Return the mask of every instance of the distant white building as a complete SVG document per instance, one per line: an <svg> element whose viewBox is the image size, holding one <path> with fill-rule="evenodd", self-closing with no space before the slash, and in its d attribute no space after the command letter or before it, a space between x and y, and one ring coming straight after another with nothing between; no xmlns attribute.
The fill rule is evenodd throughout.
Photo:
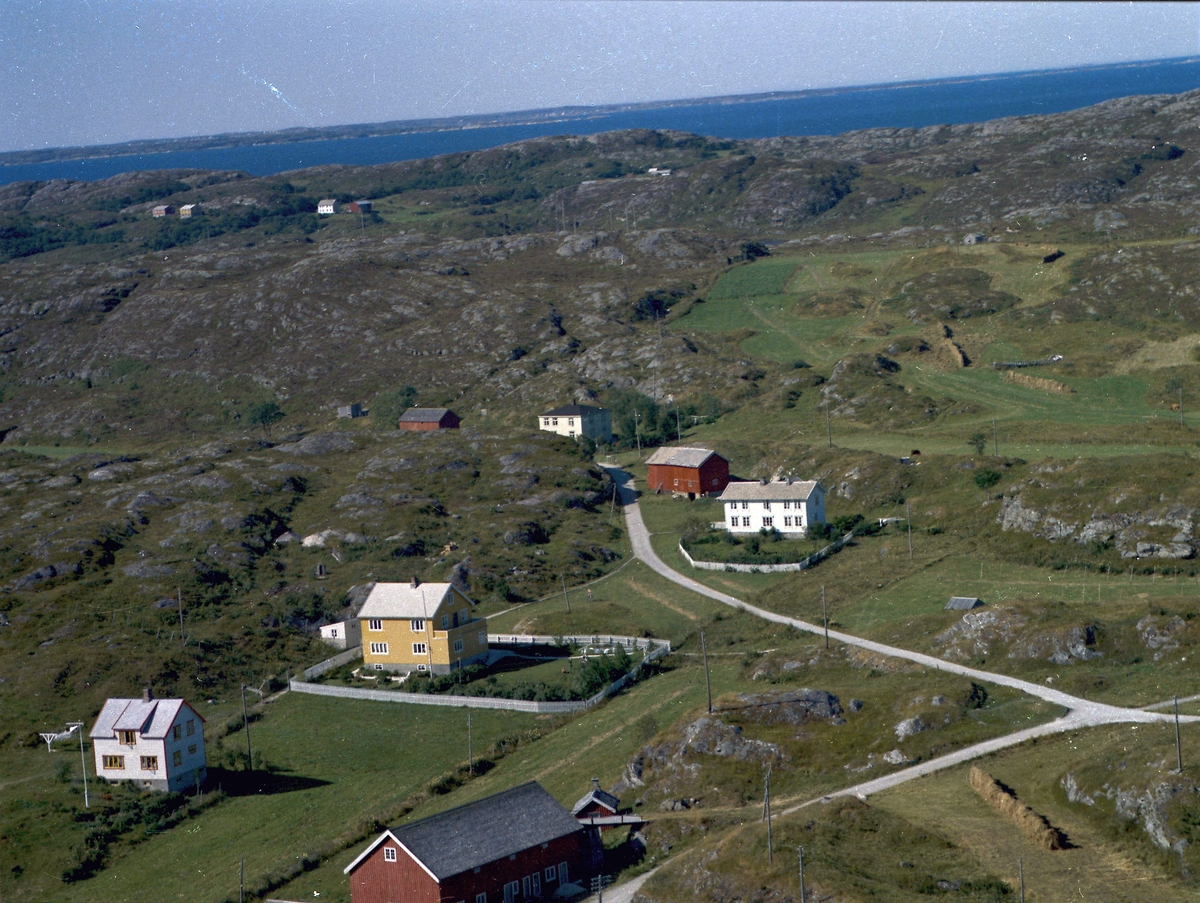
<svg viewBox="0 0 1200 903"><path fill-rule="evenodd" d="M95 769L98 776L111 781L128 780L146 788L164 791L180 791L203 784L206 777L206 760L203 731L204 719L183 699L154 699L147 689L141 699L111 698L106 701L90 734L94 747Z"/></svg>
<svg viewBox="0 0 1200 903"><path fill-rule="evenodd" d="M357 620L350 620L327 625L320 628L320 635L323 642L340 649L346 649L361 645L361 623Z"/></svg>
<svg viewBox="0 0 1200 903"><path fill-rule="evenodd" d="M785 534L801 534L807 532L810 526L823 524L825 520L825 489L819 482L786 480L771 482L730 482L719 497L725 509L725 526L731 533L746 534L773 529Z"/></svg>
<svg viewBox="0 0 1200 903"><path fill-rule="evenodd" d="M612 437L610 412L601 408L576 404L556 408L538 416L539 429L574 438L584 436L599 442L611 442Z"/></svg>
<svg viewBox="0 0 1200 903"><path fill-rule="evenodd" d="M332 215L340 212L340 203L335 199L323 199L318 202L317 211L319 215Z"/></svg>

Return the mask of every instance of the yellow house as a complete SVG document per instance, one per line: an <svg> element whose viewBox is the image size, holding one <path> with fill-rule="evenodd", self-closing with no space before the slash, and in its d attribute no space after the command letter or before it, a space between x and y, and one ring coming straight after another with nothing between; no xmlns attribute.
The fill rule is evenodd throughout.
<svg viewBox="0 0 1200 903"><path fill-rule="evenodd" d="M488 650L486 619L472 617L472 610L476 604L450 583L421 583L415 579L410 583L377 583L370 592L358 615L361 626L364 663L368 669L408 672L419 671L445 674L468 665L486 661Z"/></svg>

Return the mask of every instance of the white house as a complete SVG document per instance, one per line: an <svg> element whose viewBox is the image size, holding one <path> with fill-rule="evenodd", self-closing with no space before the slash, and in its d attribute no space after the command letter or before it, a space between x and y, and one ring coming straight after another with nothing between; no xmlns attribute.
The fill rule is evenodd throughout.
<svg viewBox="0 0 1200 903"><path fill-rule="evenodd" d="M335 623L320 627L320 635L322 641L337 648L346 649L361 645L361 623L357 620L349 620Z"/></svg>
<svg viewBox="0 0 1200 903"><path fill-rule="evenodd" d="M206 761L203 731L204 719L183 699L154 699L148 688L141 699L110 698L105 703L90 734L94 748L96 774L110 781L129 780L143 787L165 791L181 791L202 784L206 777Z"/></svg>
<svg viewBox="0 0 1200 903"><path fill-rule="evenodd" d="M730 482L719 498L724 505L726 529L733 533L749 534L774 529L785 534L806 533L810 526L823 524L825 520L824 488L818 481L794 481L789 479L775 482Z"/></svg>
<svg viewBox="0 0 1200 903"><path fill-rule="evenodd" d="M611 413L605 409L584 405L573 404L553 409L538 416L539 428L572 438L584 436L599 442L612 442Z"/></svg>
<svg viewBox="0 0 1200 903"><path fill-rule="evenodd" d="M318 203L317 211L319 215L331 215L339 213L340 209L340 203L335 199L321 199Z"/></svg>

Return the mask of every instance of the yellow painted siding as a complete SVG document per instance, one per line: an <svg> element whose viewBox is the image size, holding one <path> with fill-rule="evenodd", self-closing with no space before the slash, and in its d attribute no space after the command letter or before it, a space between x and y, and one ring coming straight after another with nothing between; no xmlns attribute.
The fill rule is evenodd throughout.
<svg viewBox="0 0 1200 903"><path fill-rule="evenodd" d="M466 617L471 618L470 605L460 594L453 592L447 594L442 603L424 621L423 630L413 632L411 619L379 619L382 630L370 630L370 619L361 619L364 665L369 669L378 664L415 670L421 666L444 670L459 662L466 661L486 652L486 619L476 619L462 622L462 613L466 610ZM446 616L448 625L454 625L455 615L459 616L459 624L442 630L442 617ZM387 643L387 652L372 651L372 644ZM414 644L426 643L425 652L414 652ZM454 641L461 639L463 646L461 653L454 650ZM478 641L481 633L485 641Z"/></svg>

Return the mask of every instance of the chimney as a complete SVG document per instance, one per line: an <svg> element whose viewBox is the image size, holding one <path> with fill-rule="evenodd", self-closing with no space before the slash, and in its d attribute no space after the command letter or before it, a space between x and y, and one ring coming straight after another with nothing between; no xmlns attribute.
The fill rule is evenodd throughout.
<svg viewBox="0 0 1200 903"><path fill-rule="evenodd" d="M147 687L143 689L142 698L143 702L149 702L153 700L153 693L151 688Z"/></svg>
<svg viewBox="0 0 1200 903"><path fill-rule="evenodd" d="M415 589L419 587L421 581L415 575L411 582L411 588Z"/></svg>
<svg viewBox="0 0 1200 903"><path fill-rule="evenodd" d="M599 779L595 777L591 778L593 792L597 792L601 790Z"/></svg>

